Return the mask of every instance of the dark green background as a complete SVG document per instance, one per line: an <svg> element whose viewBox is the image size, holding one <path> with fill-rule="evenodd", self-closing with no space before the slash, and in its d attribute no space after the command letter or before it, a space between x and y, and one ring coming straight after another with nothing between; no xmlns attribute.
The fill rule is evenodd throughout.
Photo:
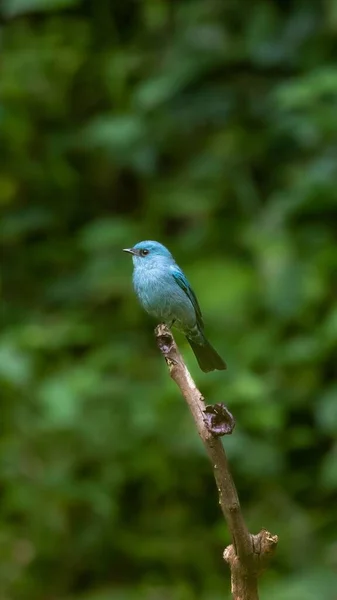
<svg viewBox="0 0 337 600"><path fill-rule="evenodd" d="M337 396L335 348L337 344L336 275L337 185L337 2L206 0L202 1L8 0L3 1L0 124L3 150L0 167L3 261L3 327L0 344L1 406L0 467L0 597L7 600L214 600L229 598L229 574L221 555L230 538L219 509L212 473L188 411L168 374L154 342L152 321L140 310L131 287L131 260L120 250L148 237L167 244L187 274L201 301L208 336L230 365L227 372L201 373L184 338L176 336L192 373L209 403L225 401L237 420L236 432L225 443L249 529L254 533L265 527L280 537L278 552L261 582L261 600L336 600Z"/></svg>

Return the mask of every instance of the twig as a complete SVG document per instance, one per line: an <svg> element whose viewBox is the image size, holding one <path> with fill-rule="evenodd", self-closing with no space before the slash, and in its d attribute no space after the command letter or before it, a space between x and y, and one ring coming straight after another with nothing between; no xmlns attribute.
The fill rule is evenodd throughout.
<svg viewBox="0 0 337 600"><path fill-rule="evenodd" d="M219 503L228 525L233 543L224 550L224 560L229 564L231 572L231 588L233 600L258 600L258 577L265 564L266 560L275 549L277 544L278 538L265 530L256 535L251 535L248 530L244 521L235 485L230 472L226 455L223 445L217 436L231 432L234 426L234 420L224 405L205 406L204 399L195 384L183 360L170 330L164 325L159 325L155 331L158 345L167 363L170 375L178 386L189 407L194 419L199 434L203 442L212 464L219 495ZM222 433L218 433L221 429L221 422L219 428L219 419L223 421ZM218 419L216 424L212 423L213 417Z"/></svg>

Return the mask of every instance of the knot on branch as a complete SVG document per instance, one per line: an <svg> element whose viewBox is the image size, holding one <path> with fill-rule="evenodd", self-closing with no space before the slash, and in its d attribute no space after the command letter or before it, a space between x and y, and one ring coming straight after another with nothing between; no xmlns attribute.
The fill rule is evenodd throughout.
<svg viewBox="0 0 337 600"><path fill-rule="evenodd" d="M228 435L232 433L235 426L235 420L233 416L227 408L223 403L216 403L218 404L210 405L206 406L204 413L204 420L206 427L215 437L219 437L224 435Z"/></svg>
<svg viewBox="0 0 337 600"><path fill-rule="evenodd" d="M263 569L265 564L269 558L271 554L275 551L278 541L278 535L273 535L263 528L260 533L256 535L251 535L254 554L258 559L260 563L260 567Z"/></svg>
<svg viewBox="0 0 337 600"><path fill-rule="evenodd" d="M244 571L248 570L251 571L253 566L254 570L258 575L265 567L269 559L276 548L278 541L278 536L272 534L263 528L257 535L251 535L252 553L246 556L238 556L232 543L224 551L223 558L229 564L231 571L235 570Z"/></svg>

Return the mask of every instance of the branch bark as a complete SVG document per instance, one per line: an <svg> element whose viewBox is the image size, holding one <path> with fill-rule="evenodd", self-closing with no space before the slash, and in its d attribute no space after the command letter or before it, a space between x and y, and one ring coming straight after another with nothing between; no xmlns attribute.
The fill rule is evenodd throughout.
<svg viewBox="0 0 337 600"><path fill-rule="evenodd" d="M275 550L279 538L263 529L256 535L251 535L248 530L243 517L236 488L230 472L225 450L216 432L217 428L213 428L206 412L210 412L205 405L203 396L197 388L188 370L180 353L170 330L164 325L159 325L155 331L158 346L166 361L171 378L175 381L188 405L194 419L197 429L211 462L219 495L219 503L229 528L232 540L232 544L226 548L223 555L231 570L231 590L233 600L258 600L258 577L271 553ZM223 405L215 405L219 407L222 406L224 418L228 423L228 415L231 416ZM233 429L234 423L229 431Z"/></svg>

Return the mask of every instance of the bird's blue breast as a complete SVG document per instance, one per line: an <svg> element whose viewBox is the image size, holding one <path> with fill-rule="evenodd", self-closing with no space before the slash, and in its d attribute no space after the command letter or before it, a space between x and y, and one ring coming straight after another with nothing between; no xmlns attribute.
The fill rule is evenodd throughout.
<svg viewBox="0 0 337 600"><path fill-rule="evenodd" d="M160 266L153 268L135 268L133 276L133 280L135 291L141 304L148 313L159 320L171 324L174 320L176 326L184 331L194 327L196 323L196 316L194 308L186 294L177 283L171 273L169 268L164 268Z"/></svg>

